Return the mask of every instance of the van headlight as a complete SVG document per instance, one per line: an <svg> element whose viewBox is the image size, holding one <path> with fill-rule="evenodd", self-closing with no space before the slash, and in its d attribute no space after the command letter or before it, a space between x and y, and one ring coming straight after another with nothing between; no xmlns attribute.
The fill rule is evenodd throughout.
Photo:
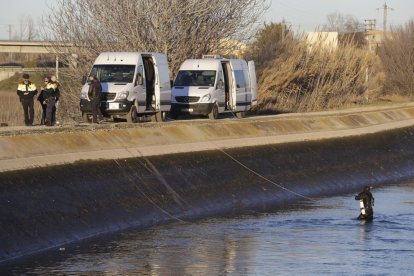
<svg viewBox="0 0 414 276"><path fill-rule="evenodd" d="M211 94L207 94L205 95L201 98L200 102L209 102L211 99Z"/></svg>
<svg viewBox="0 0 414 276"><path fill-rule="evenodd" d="M82 93L81 91L80 98L80 99L84 100L88 100L88 92L84 91Z"/></svg>
<svg viewBox="0 0 414 276"><path fill-rule="evenodd" d="M119 100L123 100L128 98L129 94L129 92L127 91L121 91L123 92L119 92L117 96L118 101Z"/></svg>

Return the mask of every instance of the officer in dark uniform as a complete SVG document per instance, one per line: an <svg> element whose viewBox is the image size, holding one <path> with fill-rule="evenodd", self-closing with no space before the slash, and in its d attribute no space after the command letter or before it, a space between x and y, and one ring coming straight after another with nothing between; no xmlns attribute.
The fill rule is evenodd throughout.
<svg viewBox="0 0 414 276"><path fill-rule="evenodd" d="M93 119L93 123L95 123L99 124L99 122L103 121L103 116L101 111L100 108L101 99L102 87L100 82L95 75L91 74L89 77L89 84L88 97L91 103L92 115ZM99 120L98 122L98 118L99 116Z"/></svg>
<svg viewBox="0 0 414 276"><path fill-rule="evenodd" d="M45 122L47 126L53 126L54 123L53 118L53 111L55 107L56 101L56 100L59 96L59 91L56 84L52 82L51 81L49 77L45 77L44 80L43 94L44 100L47 106L46 109L46 120Z"/></svg>
<svg viewBox="0 0 414 276"><path fill-rule="evenodd" d="M37 93L37 89L35 84L31 83L29 80L29 75L27 74L23 74L23 80L18 86L17 90L17 94L19 97L24 111L25 123L26 126L30 126L33 125L34 115L34 97Z"/></svg>
<svg viewBox="0 0 414 276"><path fill-rule="evenodd" d="M372 188L371 186L365 186L362 192L355 196L355 200L362 200L363 204L364 204L364 208L361 208L361 212L359 216L358 217L359 220L365 220L369 221L373 219L373 214L374 198L371 192Z"/></svg>

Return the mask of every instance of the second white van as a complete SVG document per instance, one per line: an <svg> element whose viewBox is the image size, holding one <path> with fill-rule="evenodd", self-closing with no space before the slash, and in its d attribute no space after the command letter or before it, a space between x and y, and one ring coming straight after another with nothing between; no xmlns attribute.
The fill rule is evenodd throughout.
<svg viewBox="0 0 414 276"><path fill-rule="evenodd" d="M211 119L217 119L220 113L233 113L242 118L248 110L257 103L257 90L255 68L253 60L248 62L241 59L224 59L219 56L213 55L206 55L201 59L194 59L186 60L181 66L178 73L172 88L170 117L175 118L183 114L206 115Z"/></svg>

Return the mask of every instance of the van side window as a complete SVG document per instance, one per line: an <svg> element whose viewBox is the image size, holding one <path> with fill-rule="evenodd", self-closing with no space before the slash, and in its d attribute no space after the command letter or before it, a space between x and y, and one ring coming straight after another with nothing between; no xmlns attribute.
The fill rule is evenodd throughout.
<svg viewBox="0 0 414 276"><path fill-rule="evenodd" d="M135 83L137 85L142 85L143 83L143 66L141 65L139 65L137 69L137 73Z"/></svg>
<svg viewBox="0 0 414 276"><path fill-rule="evenodd" d="M243 70L236 70L234 71L236 82L237 88L246 88L246 82Z"/></svg>

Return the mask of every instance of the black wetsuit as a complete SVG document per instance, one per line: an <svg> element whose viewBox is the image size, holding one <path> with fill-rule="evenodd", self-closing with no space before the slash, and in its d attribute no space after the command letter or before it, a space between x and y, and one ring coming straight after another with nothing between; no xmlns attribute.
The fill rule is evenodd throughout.
<svg viewBox="0 0 414 276"><path fill-rule="evenodd" d="M374 198L371 192L369 191L364 190L364 191L355 196L355 200L362 200L364 204L365 210L365 214L363 214L361 213L358 217L359 220L372 220L374 212L373 213Z"/></svg>

